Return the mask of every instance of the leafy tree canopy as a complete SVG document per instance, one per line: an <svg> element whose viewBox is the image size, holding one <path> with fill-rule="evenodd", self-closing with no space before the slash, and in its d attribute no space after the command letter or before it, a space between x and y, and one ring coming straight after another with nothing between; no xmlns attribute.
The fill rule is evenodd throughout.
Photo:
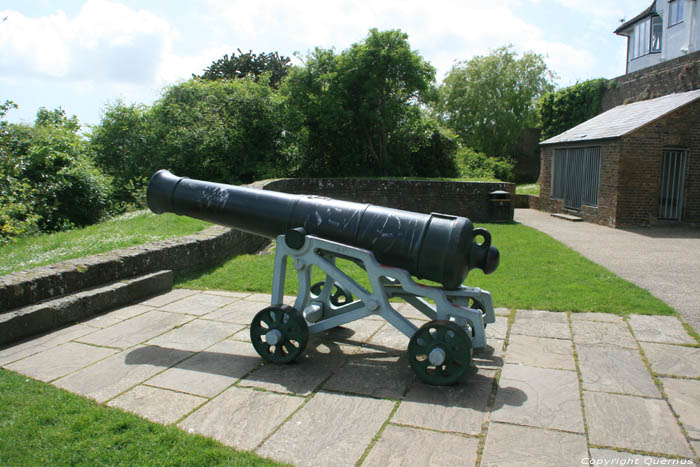
<svg viewBox="0 0 700 467"><path fill-rule="evenodd" d="M289 57L284 56L280 56L277 52L256 54L251 51L244 53L238 48L238 57L234 52L229 58L228 53L222 58L215 61L208 67L200 77L206 80L237 79L252 78L257 82L266 73L269 77L269 82L270 86L277 88L282 80L287 74L291 66Z"/></svg>
<svg viewBox="0 0 700 467"><path fill-rule="evenodd" d="M452 67L439 89L440 97L438 108L440 118L459 135L465 145L490 155L505 156L525 128L537 125L536 103L542 95L555 89L552 83L555 75L547 67L542 56L528 51L520 57L511 45L496 49L487 56L477 56L470 60L458 63Z"/></svg>
<svg viewBox="0 0 700 467"><path fill-rule="evenodd" d="M75 133L80 129L80 125L77 116L74 115L70 118L66 116L65 110L60 107L53 110L48 110L42 106L37 112L35 122L35 126L63 128L71 132Z"/></svg>

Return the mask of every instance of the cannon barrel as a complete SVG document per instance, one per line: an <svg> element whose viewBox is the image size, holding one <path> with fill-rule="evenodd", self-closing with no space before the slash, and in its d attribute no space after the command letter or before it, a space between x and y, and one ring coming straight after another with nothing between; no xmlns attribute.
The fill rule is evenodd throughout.
<svg viewBox="0 0 700 467"><path fill-rule="evenodd" d="M498 267L499 251L492 246L490 234L484 229L475 229L468 218L434 213L429 215L367 204L343 201L318 196L289 194L178 177L166 170L160 170L152 176L147 189L147 205L156 214L168 212L191 217L234 228L246 232L270 238L274 238L293 229L302 228L308 234L372 251L380 263L410 271L412 275L440 283L447 289L459 288L471 269L478 268L489 274Z"/></svg>

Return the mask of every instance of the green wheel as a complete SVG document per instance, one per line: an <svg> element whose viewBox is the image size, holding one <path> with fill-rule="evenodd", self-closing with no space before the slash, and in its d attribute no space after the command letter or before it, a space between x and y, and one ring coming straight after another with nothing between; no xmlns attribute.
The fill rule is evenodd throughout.
<svg viewBox="0 0 700 467"><path fill-rule="evenodd" d="M427 323L417 330L410 340L408 348L409 363L418 377L423 381L432 385L448 385L457 382L470 365L472 352L471 340L465 331L455 323L448 321L438 320Z"/></svg>
<svg viewBox="0 0 700 467"><path fill-rule="evenodd" d="M257 313L251 323L250 332L251 340L255 349L261 357L270 362L277 363L289 363L301 355L307 345L309 333L307 324L301 313L293 307L285 305L276 305L264 309Z"/></svg>

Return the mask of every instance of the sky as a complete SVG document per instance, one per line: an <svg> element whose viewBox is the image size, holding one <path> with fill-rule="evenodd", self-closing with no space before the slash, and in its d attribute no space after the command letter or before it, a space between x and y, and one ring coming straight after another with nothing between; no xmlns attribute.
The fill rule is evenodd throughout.
<svg viewBox="0 0 700 467"><path fill-rule="evenodd" d="M63 108L68 115L77 115L84 128L99 124L104 108L120 99L123 103L151 105L167 86L190 79L225 54L244 52L275 52L292 58L295 64L301 63L293 54L303 56L316 47L333 48L339 52L366 38L369 29L399 29L408 34L411 47L436 68L438 84L454 64L511 44L519 54L530 51L542 55L551 70L557 74L556 85L562 88L595 77L613 78L625 73L626 39L613 33L621 19L631 19L650 5L648 0L371 0L68 0L3 0L0 4L0 102L11 99L20 107L7 113L7 121L33 123L38 108Z"/></svg>

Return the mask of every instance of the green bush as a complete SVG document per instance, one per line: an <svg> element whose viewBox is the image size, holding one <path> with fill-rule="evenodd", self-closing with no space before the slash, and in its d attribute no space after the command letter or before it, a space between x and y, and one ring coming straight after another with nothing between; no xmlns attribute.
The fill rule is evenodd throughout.
<svg viewBox="0 0 700 467"><path fill-rule="evenodd" d="M600 112L602 96L608 84L608 80L600 78L585 81L563 89L545 94L538 103L538 109L540 116L542 128L542 138L546 139L557 135L595 116Z"/></svg>
<svg viewBox="0 0 700 467"><path fill-rule="evenodd" d="M513 181L514 177L514 165L513 161L507 158L495 157L490 157L483 153L474 150L470 148L460 148L457 152L456 158L461 178L479 178L496 179L506 181Z"/></svg>
<svg viewBox="0 0 700 467"><path fill-rule="evenodd" d="M52 119L48 124L38 118L36 126L3 123L0 135L0 170L3 175L0 179L0 242L4 243L12 238L42 231L53 231L91 224L99 220L108 213L111 207L111 180L97 169L92 160L88 144L78 133L72 119L66 119L67 125L57 124ZM39 116L57 116L41 108Z"/></svg>

